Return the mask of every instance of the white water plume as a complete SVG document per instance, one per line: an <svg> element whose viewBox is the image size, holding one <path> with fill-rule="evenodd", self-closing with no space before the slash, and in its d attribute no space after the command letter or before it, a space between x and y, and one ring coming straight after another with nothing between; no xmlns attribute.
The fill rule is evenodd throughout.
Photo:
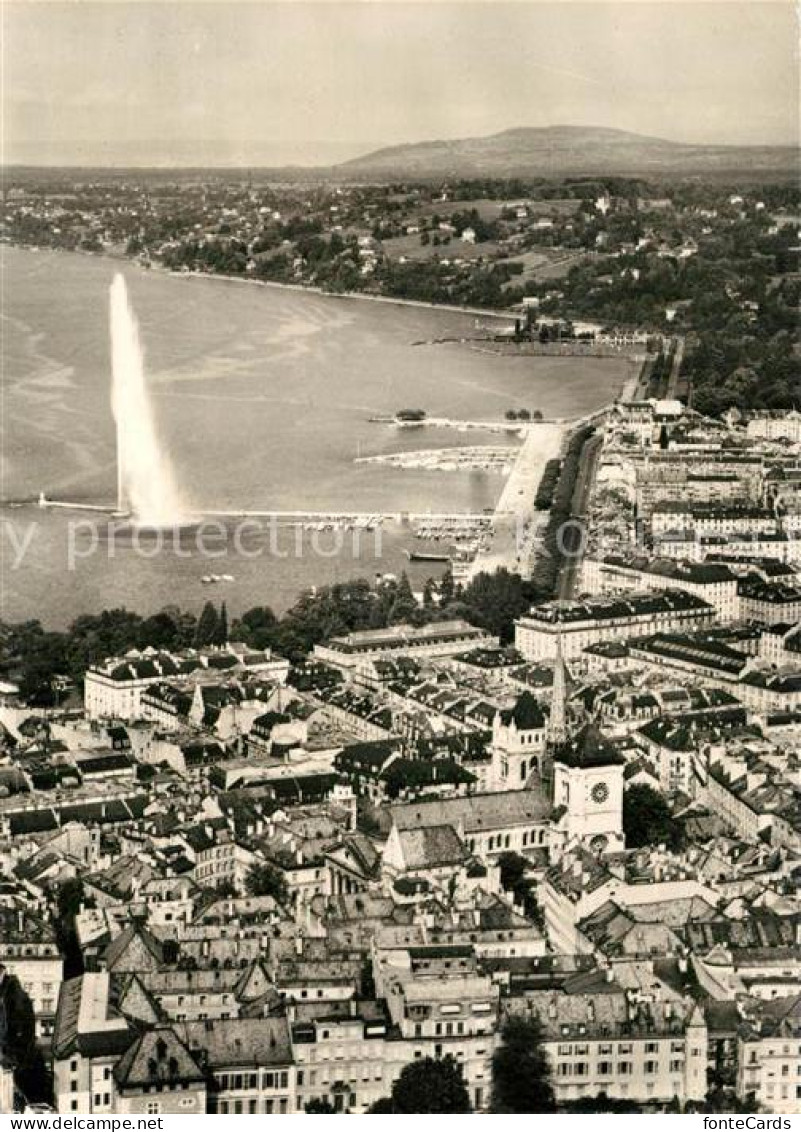
<svg viewBox="0 0 801 1132"><path fill-rule="evenodd" d="M169 461L158 442L144 369L144 363L137 322L129 301L124 277L117 273L110 288L110 317L112 364L112 408L117 428L117 507L120 512L128 512L136 524L157 527L173 526L181 522L184 512Z"/></svg>

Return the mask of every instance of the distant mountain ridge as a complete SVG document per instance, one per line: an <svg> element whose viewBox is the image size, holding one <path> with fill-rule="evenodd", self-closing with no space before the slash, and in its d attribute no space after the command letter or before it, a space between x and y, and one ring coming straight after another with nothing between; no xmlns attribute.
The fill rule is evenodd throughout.
<svg viewBox="0 0 801 1132"><path fill-rule="evenodd" d="M423 177L472 176L508 177L513 176L596 175L712 174L739 170L789 174L798 170L798 150L791 146L710 146L675 142L606 127L554 126L512 128L490 136L395 145L339 164L338 171L351 175Z"/></svg>

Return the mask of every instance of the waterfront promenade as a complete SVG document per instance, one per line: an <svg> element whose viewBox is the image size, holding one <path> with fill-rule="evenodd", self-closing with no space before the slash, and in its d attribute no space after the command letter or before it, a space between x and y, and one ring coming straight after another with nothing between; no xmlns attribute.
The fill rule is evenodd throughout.
<svg viewBox="0 0 801 1132"><path fill-rule="evenodd" d="M507 480L493 516L489 540L485 549L480 550L470 567L468 577L502 568L528 576L535 543L547 519L547 513L534 511L533 503L546 463L560 454L565 425L552 423L534 423L529 425L515 465Z"/></svg>

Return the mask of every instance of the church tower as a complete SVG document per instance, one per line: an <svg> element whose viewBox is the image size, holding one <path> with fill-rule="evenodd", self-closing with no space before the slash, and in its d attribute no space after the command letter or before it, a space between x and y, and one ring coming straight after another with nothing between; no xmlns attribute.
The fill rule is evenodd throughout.
<svg viewBox="0 0 801 1132"><path fill-rule="evenodd" d="M615 852L624 848L622 817L625 760L612 743L606 739L594 723L584 725L572 736L553 750L553 803L557 827L564 850L581 843L596 854Z"/></svg>
<svg viewBox="0 0 801 1132"><path fill-rule="evenodd" d="M494 718L488 786L489 790L521 790L527 787L532 774L541 772L547 733L547 718L542 707L530 692L523 690L513 707L500 710Z"/></svg>

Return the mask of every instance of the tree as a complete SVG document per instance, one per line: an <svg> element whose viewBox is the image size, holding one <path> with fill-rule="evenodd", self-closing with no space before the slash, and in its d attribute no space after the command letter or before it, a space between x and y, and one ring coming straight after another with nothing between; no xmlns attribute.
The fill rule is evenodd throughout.
<svg viewBox="0 0 801 1132"><path fill-rule="evenodd" d="M305 1106L305 1112L312 1114L335 1114L336 1110L327 1098L320 1097L311 1099Z"/></svg>
<svg viewBox="0 0 801 1132"><path fill-rule="evenodd" d="M393 1085L391 1096L388 1101L380 1101L372 1107L371 1112L390 1112L398 1114L445 1113L468 1113L472 1111L467 1089L460 1066L450 1055L440 1059L424 1058L406 1065Z"/></svg>
<svg viewBox="0 0 801 1132"><path fill-rule="evenodd" d="M16 977L4 971L0 973L0 1060L13 1068L15 1085L29 1101L49 1102L52 1098L52 1088L42 1053L36 1042L35 1029L35 1012L30 998Z"/></svg>
<svg viewBox="0 0 801 1132"><path fill-rule="evenodd" d="M522 905L525 915L539 924L542 920L542 912L538 904L535 893L534 879L527 875L530 864L527 859L512 851L507 851L500 855L498 862L500 870L500 880L502 888L512 895L515 903Z"/></svg>
<svg viewBox="0 0 801 1132"><path fill-rule="evenodd" d="M542 1044L542 1028L538 1019L510 1013L506 1018L501 1029L501 1045L495 1050L492 1060L492 1111L498 1113L551 1113L556 1111L555 1094L552 1086L550 1064Z"/></svg>
<svg viewBox="0 0 801 1132"><path fill-rule="evenodd" d="M285 903L288 898L288 891L285 879L282 873L272 865L266 864L254 864L250 869L245 879L245 886L248 893L253 896L271 896L279 903Z"/></svg>
<svg viewBox="0 0 801 1132"><path fill-rule="evenodd" d="M622 813L623 827L627 848L637 848L650 845L665 844L674 851L681 848L684 840L683 829L675 822L670 808L662 796L646 784L634 784L624 791Z"/></svg>
<svg viewBox="0 0 801 1132"><path fill-rule="evenodd" d="M471 621L500 637L502 644L514 639L514 621L528 609L530 603L523 591L522 577L501 567L493 573L479 572L464 589L462 599L469 609Z"/></svg>
<svg viewBox="0 0 801 1132"><path fill-rule="evenodd" d="M378 1099L368 1110L368 1114L392 1114L396 1111L393 1106L391 1098L387 1097L383 1097Z"/></svg>
<svg viewBox="0 0 801 1132"><path fill-rule="evenodd" d="M270 607L262 606L252 608L244 613L239 621L234 621L232 628L232 639L242 640L253 648L262 649L271 645L273 641L277 622L276 616Z"/></svg>
<svg viewBox="0 0 801 1132"><path fill-rule="evenodd" d="M638 1113L643 1111L642 1106L632 1100L621 1098L611 1098L606 1093L602 1092L594 1096L583 1097L567 1102L561 1106L562 1111L574 1113L586 1114L606 1112L617 1113Z"/></svg>
<svg viewBox="0 0 801 1132"><path fill-rule="evenodd" d="M145 648L149 646L158 649L167 650L181 646L178 639L178 628L174 620L165 609L144 620L141 625L139 638L141 647Z"/></svg>
<svg viewBox="0 0 801 1132"><path fill-rule="evenodd" d="M394 623L406 622L418 612L418 606L413 594L408 576L404 570L399 581L390 613L390 620Z"/></svg>
<svg viewBox="0 0 801 1132"><path fill-rule="evenodd" d="M452 570L449 565L442 575L439 586L440 604L444 608L453 601L455 594L455 584Z"/></svg>
<svg viewBox="0 0 801 1132"><path fill-rule="evenodd" d="M228 626L227 609L224 601L221 606L214 632L212 643L217 646L222 646L226 644L228 640Z"/></svg>
<svg viewBox="0 0 801 1132"><path fill-rule="evenodd" d="M218 616L214 606L211 602L207 602L204 606L197 624L194 643L196 648L201 648L209 645L213 643L218 629Z"/></svg>

